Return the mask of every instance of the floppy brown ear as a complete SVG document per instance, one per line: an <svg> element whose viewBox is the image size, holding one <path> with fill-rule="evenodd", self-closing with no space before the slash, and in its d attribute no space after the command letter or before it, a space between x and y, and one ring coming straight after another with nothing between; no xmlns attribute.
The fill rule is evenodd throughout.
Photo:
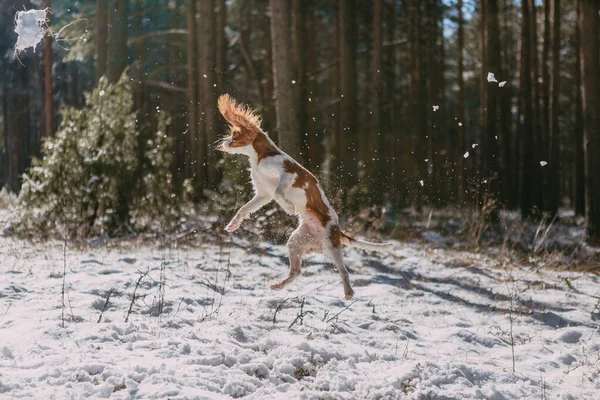
<svg viewBox="0 0 600 400"><path fill-rule="evenodd" d="M250 107L237 104L236 101L227 94L226 94L219 97L218 102L218 107L220 112L229 123L236 127L248 129L260 129L261 119L254 113Z"/></svg>

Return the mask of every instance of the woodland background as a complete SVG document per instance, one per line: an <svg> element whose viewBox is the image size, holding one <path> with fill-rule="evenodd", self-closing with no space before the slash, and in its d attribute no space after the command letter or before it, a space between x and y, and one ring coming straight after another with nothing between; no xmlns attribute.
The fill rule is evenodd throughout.
<svg viewBox="0 0 600 400"><path fill-rule="evenodd" d="M213 144L227 129L215 106L218 95L226 93L251 106L263 117L263 128L288 153L316 173L337 208L348 212L366 208L391 215L405 208L472 209L491 221L498 219L499 210L519 210L523 219L555 218L561 207L585 218L586 236L591 242L600 241L600 125L599 3L595 0L172 0L28 1L0 0L0 185L18 194L33 160L79 144L66 144L69 137L90 139L81 156L83 173L69 182L70 158L54 153L57 162L39 161L18 201L23 205L41 193L37 205L49 202L49 191L61 192L52 199L63 212L74 198L80 199L71 219L76 233L89 235L101 220L114 227L129 221L135 207L155 210L184 198L209 207L237 190L233 183L248 180L243 165L214 151ZM62 33L15 57L14 17L17 10L51 7L51 32L71 23ZM111 164L99 154L116 154L128 137L134 138L129 148L135 156L126 167ZM100 129L89 124L69 133L71 121L94 121L98 118ZM103 92L112 93L114 112L102 111ZM122 91L109 92L126 70ZM140 189L136 182L161 175ZM49 176L61 176L51 185L42 185ZM115 193L103 206L102 193ZM85 180L84 190L68 192ZM115 117L121 112L131 113L131 119ZM51 217L37 212L29 220ZM488 81L489 72L504 86ZM157 114L169 115L170 121L158 119ZM92 185L105 174L111 178ZM112 119L135 124L112 124ZM85 165L90 157L99 162Z"/></svg>

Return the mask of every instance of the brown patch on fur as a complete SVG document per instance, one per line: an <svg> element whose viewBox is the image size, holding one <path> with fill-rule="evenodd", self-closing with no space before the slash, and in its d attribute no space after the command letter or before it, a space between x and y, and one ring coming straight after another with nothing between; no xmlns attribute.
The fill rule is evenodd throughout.
<svg viewBox="0 0 600 400"><path fill-rule="evenodd" d="M258 164L265 158L273 156L280 155L281 154L271 143L263 132L259 132L254 139L252 145L258 156Z"/></svg>
<svg viewBox="0 0 600 400"><path fill-rule="evenodd" d="M320 222L324 228L330 220L329 209L322 198L317 179L307 170L298 164L286 159L283 164L284 166L284 170L289 173L295 173L297 176L292 186L296 188L304 189L306 194L307 200L306 207L308 212L314 215Z"/></svg>
<svg viewBox="0 0 600 400"><path fill-rule="evenodd" d="M336 248L340 248L342 245L342 234L339 228L340 227L336 225L332 225L330 228L330 238L332 245Z"/></svg>
<svg viewBox="0 0 600 400"><path fill-rule="evenodd" d="M248 145L252 143L256 136L256 133L253 131L242 127L242 128L235 127L231 129L230 135L233 139L229 147L243 147Z"/></svg>

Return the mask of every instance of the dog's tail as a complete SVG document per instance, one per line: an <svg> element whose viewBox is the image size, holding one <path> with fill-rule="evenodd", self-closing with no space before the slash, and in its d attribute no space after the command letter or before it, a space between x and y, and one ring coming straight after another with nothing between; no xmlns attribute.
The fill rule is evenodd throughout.
<svg viewBox="0 0 600 400"><path fill-rule="evenodd" d="M353 247L366 250L375 251L389 251L393 249L393 245L389 243L374 243L366 241L359 240L351 237L347 235L342 232L342 244L349 247Z"/></svg>

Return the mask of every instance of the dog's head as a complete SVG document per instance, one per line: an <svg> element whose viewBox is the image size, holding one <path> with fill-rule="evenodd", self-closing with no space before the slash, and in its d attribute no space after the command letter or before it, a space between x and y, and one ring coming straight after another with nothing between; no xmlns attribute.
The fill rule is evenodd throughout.
<svg viewBox="0 0 600 400"><path fill-rule="evenodd" d="M226 94L221 96L218 100L218 107L220 112L223 116L230 124L228 134L219 140L216 149L225 152L246 154L255 139L261 132L260 124L261 122L260 117L255 114L248 106L243 106L236 103L236 101Z"/></svg>

